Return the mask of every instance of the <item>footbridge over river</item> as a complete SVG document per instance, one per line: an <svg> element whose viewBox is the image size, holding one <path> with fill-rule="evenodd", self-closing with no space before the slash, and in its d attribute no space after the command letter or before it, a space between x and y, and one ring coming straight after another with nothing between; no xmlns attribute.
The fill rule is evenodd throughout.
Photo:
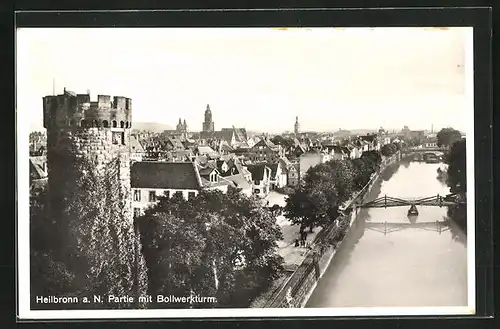
<svg viewBox="0 0 500 329"><path fill-rule="evenodd" d="M440 207L452 205L459 203L465 203L464 201L460 200L458 194L449 194L444 196L438 195L433 196L418 198L409 199L407 198L405 199L393 197L389 197L385 195L374 200L356 205L356 207L363 208L386 208L390 207L413 206L435 206Z"/></svg>

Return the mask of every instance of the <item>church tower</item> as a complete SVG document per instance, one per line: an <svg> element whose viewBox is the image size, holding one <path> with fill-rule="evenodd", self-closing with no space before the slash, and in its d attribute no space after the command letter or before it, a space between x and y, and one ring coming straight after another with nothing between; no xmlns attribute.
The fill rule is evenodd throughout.
<svg viewBox="0 0 500 329"><path fill-rule="evenodd" d="M296 120L294 126L294 132L296 136L297 134L298 136L300 127L299 123L298 116L296 116Z"/></svg>
<svg viewBox="0 0 500 329"><path fill-rule="evenodd" d="M78 175L84 173L78 165L77 159L85 159L92 172L103 177L107 175L114 182L112 187L114 195L118 196L121 201L122 216L127 222L132 223L130 175L130 131L132 124L132 104L130 98L119 96L98 95L97 101L90 102L90 94L76 94L65 89L63 94L43 97L43 116L44 126L47 130L48 191L50 198L50 206L52 214L55 218L64 218L64 212L60 201L77 194L87 193L74 183Z"/></svg>
<svg viewBox="0 0 500 329"><path fill-rule="evenodd" d="M204 116L205 121L203 123L203 127L202 131L205 132L214 132L214 123L212 120L212 113L210 109L210 106L207 104L206 110Z"/></svg>

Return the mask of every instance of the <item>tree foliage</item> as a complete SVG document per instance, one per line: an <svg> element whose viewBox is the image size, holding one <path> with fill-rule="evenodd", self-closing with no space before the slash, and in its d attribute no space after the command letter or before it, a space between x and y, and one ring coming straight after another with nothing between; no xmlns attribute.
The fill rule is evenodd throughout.
<svg viewBox="0 0 500 329"><path fill-rule="evenodd" d="M85 158L73 158L68 164L75 180L57 188L66 190L66 198L58 201L58 207L63 213L47 213L46 208L47 199L39 199L33 202L31 212L32 256L32 275L38 276L31 286L33 295L47 295L48 289L56 295L92 296L97 295L105 296L110 295L136 297L134 303L111 303L105 298L103 304L79 304L78 308L98 307L103 308L115 308L140 307L145 306L137 304L137 297L146 293L147 280L144 261L140 254L139 240L135 233L131 216L126 217L126 205L118 188L118 163L110 163L103 172L97 172L92 164Z"/></svg>
<svg viewBox="0 0 500 329"><path fill-rule="evenodd" d="M466 193L467 189L466 162L466 139L460 139L452 145L449 153L446 159L448 165L447 176L447 185L449 186L452 193Z"/></svg>
<svg viewBox="0 0 500 329"><path fill-rule="evenodd" d="M280 135L278 135L271 138L271 142L275 144L276 145L280 145L286 149L288 149L294 146L295 145L293 140L289 138L286 138Z"/></svg>
<svg viewBox="0 0 500 329"><path fill-rule="evenodd" d="M291 220L292 224L301 225L301 229L308 227L322 226L329 223L339 215L339 208L347 201L352 198L354 192L360 191L370 180L373 174L380 168L381 162L381 157L378 151L369 151L363 153L361 158L348 160L339 160L331 161L311 167L306 173L304 181L304 186L294 192L288 197L284 208L285 216Z"/></svg>
<svg viewBox="0 0 500 329"><path fill-rule="evenodd" d="M390 143L382 146L380 151L382 155L388 157L394 155L399 149L399 144L395 143Z"/></svg>
<svg viewBox="0 0 500 329"><path fill-rule="evenodd" d="M196 197L186 200L181 196L161 197L159 202L138 219L143 247L150 280L149 293L153 295L186 295L213 296L217 298L217 304L196 304L191 307L245 307L277 277L282 269L282 258L276 253L277 241L282 239L282 233L271 212L261 206L257 200L245 196L231 187L225 195L220 191L203 190ZM152 305L156 307L186 307L186 305Z"/></svg>
<svg viewBox="0 0 500 329"><path fill-rule="evenodd" d="M450 147L456 142L462 139L460 131L456 130L452 128L448 127L449 128L444 128L440 130L437 134L437 143L438 147Z"/></svg>

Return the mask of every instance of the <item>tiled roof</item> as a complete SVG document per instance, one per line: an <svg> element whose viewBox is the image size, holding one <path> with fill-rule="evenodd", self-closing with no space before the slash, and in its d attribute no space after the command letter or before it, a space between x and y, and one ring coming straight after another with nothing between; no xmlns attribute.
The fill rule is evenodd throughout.
<svg viewBox="0 0 500 329"><path fill-rule="evenodd" d="M213 166L208 165L208 166L200 168L199 169L200 176L207 176L214 171L216 171L216 168L211 167Z"/></svg>
<svg viewBox="0 0 500 329"><path fill-rule="evenodd" d="M218 181L216 182L211 182L207 179L203 177L201 178L202 186L205 187L209 188L223 186L233 185L233 182L219 177Z"/></svg>
<svg viewBox="0 0 500 329"><path fill-rule="evenodd" d="M47 160L46 161L46 156L34 156L29 158L30 162L30 170L32 179L43 179L47 177L48 176L46 164ZM45 168L44 170L44 166L45 164Z"/></svg>
<svg viewBox="0 0 500 329"><path fill-rule="evenodd" d="M198 146L197 151L199 155L213 154L218 153L210 147L208 146Z"/></svg>
<svg viewBox="0 0 500 329"><path fill-rule="evenodd" d="M235 175L225 177L225 179L233 182L237 188L240 188L244 190L251 189L251 186L249 182L245 179L243 175L239 174Z"/></svg>
<svg viewBox="0 0 500 329"><path fill-rule="evenodd" d="M221 131L217 132L216 133L217 137L224 140L225 141L229 144L231 144L233 136L234 136L234 132L233 128L222 128Z"/></svg>
<svg viewBox="0 0 500 329"><path fill-rule="evenodd" d="M184 146L180 140L178 139L173 138L169 138L168 141L169 142L171 143L173 147L177 149L184 150L185 147Z"/></svg>
<svg viewBox="0 0 500 329"><path fill-rule="evenodd" d="M144 153L145 151L143 147L135 136L131 136L130 139L131 152L136 153Z"/></svg>
<svg viewBox="0 0 500 329"><path fill-rule="evenodd" d="M201 180L195 168L195 164L190 162L136 162L131 165L131 188L147 188L170 189L199 189L201 186Z"/></svg>

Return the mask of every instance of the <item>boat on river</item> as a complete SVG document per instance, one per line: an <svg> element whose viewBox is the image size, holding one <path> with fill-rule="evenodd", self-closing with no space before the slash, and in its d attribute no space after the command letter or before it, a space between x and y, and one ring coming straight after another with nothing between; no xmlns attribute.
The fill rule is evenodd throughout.
<svg viewBox="0 0 500 329"><path fill-rule="evenodd" d="M419 214L418 210L415 205L411 205L410 209L408 211L408 216L418 216Z"/></svg>

